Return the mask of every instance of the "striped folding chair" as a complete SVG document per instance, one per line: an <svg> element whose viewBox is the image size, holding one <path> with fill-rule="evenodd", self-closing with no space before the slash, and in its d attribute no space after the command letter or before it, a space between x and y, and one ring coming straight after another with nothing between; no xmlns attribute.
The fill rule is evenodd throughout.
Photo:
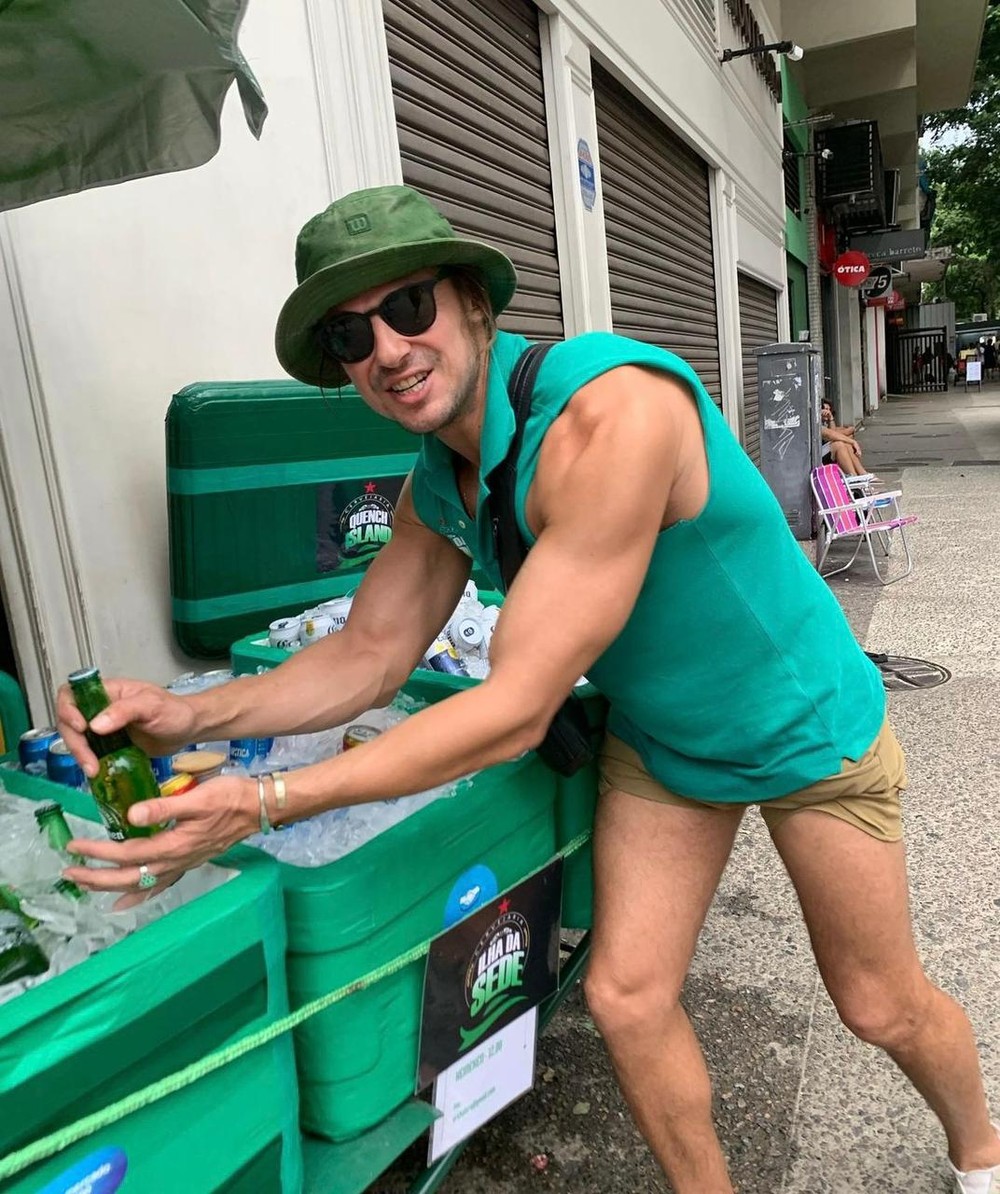
<svg viewBox="0 0 1000 1194"><path fill-rule="evenodd" d="M909 575L912 570L912 560L905 536L905 527L918 521L916 515L903 515L897 506L901 491L868 494L858 497L853 496L839 466L831 463L813 469L810 477L811 485L821 523L817 569L821 575L830 576L850 568L856 560L863 545L867 547L874 572L881 584L886 585ZM832 543L842 540L854 541L854 551L846 563L824 573L823 566ZM894 576L890 572L889 555L895 535L898 535L905 557L905 570Z"/></svg>

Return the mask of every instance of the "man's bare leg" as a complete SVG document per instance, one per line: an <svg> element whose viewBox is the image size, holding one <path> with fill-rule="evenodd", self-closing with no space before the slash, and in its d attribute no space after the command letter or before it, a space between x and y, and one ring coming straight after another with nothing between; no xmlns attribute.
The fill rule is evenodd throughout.
<svg viewBox="0 0 1000 1194"><path fill-rule="evenodd" d="M731 1194L733 1189L712 1120L710 1082L700 1047L678 997L709 905L732 847L743 809L719 810L661 804L619 791L610 791L601 797L595 830L595 921L591 959L585 986L590 1010L607 1043L620 1085L639 1127L678 1194Z"/></svg>
<svg viewBox="0 0 1000 1194"><path fill-rule="evenodd" d="M945 1129L952 1163L963 1172L1000 1165L1000 1141L991 1126L972 1028L961 1006L927 980L915 948L911 930L903 843L884 843L829 814L807 809L785 819L775 830L773 838L798 892L821 975L843 1021L861 1039L885 1049L930 1105Z"/></svg>

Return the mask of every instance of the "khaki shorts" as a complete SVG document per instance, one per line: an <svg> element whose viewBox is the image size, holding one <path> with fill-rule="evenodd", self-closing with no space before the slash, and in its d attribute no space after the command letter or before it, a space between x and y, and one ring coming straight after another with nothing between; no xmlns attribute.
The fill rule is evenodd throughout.
<svg viewBox="0 0 1000 1194"><path fill-rule="evenodd" d="M760 810L771 834L789 816L806 809L825 812L847 822L879 840L893 842L902 838L901 810L899 794L907 785L903 752L888 722L884 721L881 730L869 749L856 761L845 758L839 772L794 793L759 803ZM681 806L693 806L730 811L739 804L687 798L671 792L649 774L637 752L612 734L606 734L599 763L601 792L616 789L650 800Z"/></svg>

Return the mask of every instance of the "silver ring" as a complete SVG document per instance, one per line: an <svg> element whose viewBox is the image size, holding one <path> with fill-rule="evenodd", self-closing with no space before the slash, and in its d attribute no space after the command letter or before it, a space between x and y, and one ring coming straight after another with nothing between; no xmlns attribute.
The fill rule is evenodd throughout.
<svg viewBox="0 0 1000 1194"><path fill-rule="evenodd" d="M148 865L142 863L139 868L139 873L138 888L144 890L154 887L158 881L155 875L150 872Z"/></svg>

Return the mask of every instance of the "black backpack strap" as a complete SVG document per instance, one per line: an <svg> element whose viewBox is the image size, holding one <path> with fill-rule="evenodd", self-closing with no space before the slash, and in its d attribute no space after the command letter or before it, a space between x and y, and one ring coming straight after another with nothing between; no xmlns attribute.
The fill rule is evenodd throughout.
<svg viewBox="0 0 1000 1194"><path fill-rule="evenodd" d="M525 426L530 413L533 388L541 365L552 344L533 344L525 351L514 366L508 382L508 391L515 422L514 431L506 457L491 473L487 482L490 493L488 504L495 552L505 591L509 589L517 572L524 560L527 551L517 523L515 496L517 465Z"/></svg>
<svg viewBox="0 0 1000 1194"><path fill-rule="evenodd" d="M552 344L536 344L529 347L518 360L510 376L508 390L515 421L514 433L505 459L495 467L487 480L489 491L488 505L495 551L505 591L509 589L528 552L517 522L515 497L518 460L525 426L530 413L532 393L539 369ZM557 712L537 752L546 764L561 774L571 776L594 758L594 731L590 725L583 704L571 694Z"/></svg>

